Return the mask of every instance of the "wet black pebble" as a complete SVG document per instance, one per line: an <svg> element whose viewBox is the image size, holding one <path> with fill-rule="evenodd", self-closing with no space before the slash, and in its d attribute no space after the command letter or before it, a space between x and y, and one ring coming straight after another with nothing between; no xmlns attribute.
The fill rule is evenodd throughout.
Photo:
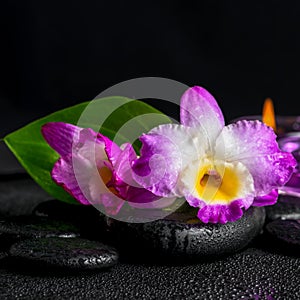
<svg viewBox="0 0 300 300"><path fill-rule="evenodd" d="M9 217L0 219L0 234L4 234L16 240L28 238L54 237L72 238L81 235L78 227L71 223L61 221L57 220L48 220L47 218L43 218L24 216L18 216L16 217Z"/></svg>
<svg viewBox="0 0 300 300"><path fill-rule="evenodd" d="M141 264L127 264L119 263L107 272L88 272L73 276L52 272L47 276L34 276L26 273L16 272L9 269L1 269L0 280L1 300L22 299L134 299L138 300L165 299L229 299L261 299L269 300L280 299L300 299L300 280L299 276L300 266L300 259L250 248L246 250L230 256L225 259L202 263L195 263L178 266L173 265Z"/></svg>
<svg viewBox="0 0 300 300"><path fill-rule="evenodd" d="M244 213L242 218L235 222L224 224L203 224L197 218L193 218L183 213L175 213L162 220L145 223L127 223L109 219L107 224L109 232L111 236L111 242L116 244L118 249L122 250L126 255L131 254L135 257L142 254L143 258L148 257L154 257L161 254L169 258L173 257L189 259L200 259L210 257L214 259L222 255L235 252L243 248L251 242L262 230L265 219L265 208L252 207Z"/></svg>
<svg viewBox="0 0 300 300"><path fill-rule="evenodd" d="M113 247L97 242L79 238L70 239L52 238L42 238L38 239L28 239L15 244L10 249L9 254L25 263L53 268L61 268L79 270L93 270L111 267L118 262L118 253Z"/></svg>
<svg viewBox="0 0 300 300"><path fill-rule="evenodd" d="M277 203L275 205L269 206L266 207L266 215L268 220L274 220L278 219L287 220L296 220L300 219L300 199L299 197L287 196L279 196Z"/></svg>
<svg viewBox="0 0 300 300"><path fill-rule="evenodd" d="M105 232L103 231L105 223L105 216L92 205L87 206L83 205L70 204L57 200L50 200L39 204L34 208L33 213L35 216L48 218L54 220L60 220L74 223L80 228L81 236L91 239L99 239L103 240Z"/></svg>
<svg viewBox="0 0 300 300"><path fill-rule="evenodd" d="M40 217L48 217L48 218L61 220L81 222L84 220L86 221L90 219L99 215L99 211L91 205L89 206L78 204L71 204L57 200L50 200L41 203L36 206L33 211L33 215Z"/></svg>
<svg viewBox="0 0 300 300"><path fill-rule="evenodd" d="M276 220L271 222L266 225L266 230L269 235L273 238L274 243L274 247L284 250L286 252L296 252L300 257L300 220Z"/></svg>

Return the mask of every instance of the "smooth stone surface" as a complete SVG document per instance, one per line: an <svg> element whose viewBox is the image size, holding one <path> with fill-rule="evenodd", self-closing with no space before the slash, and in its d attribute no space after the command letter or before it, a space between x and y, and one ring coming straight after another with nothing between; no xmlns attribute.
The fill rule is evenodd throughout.
<svg viewBox="0 0 300 300"><path fill-rule="evenodd" d="M56 220L49 220L45 218L41 218L24 216L20 216L16 217L9 217L0 219L0 233L8 235L17 240L27 238L55 237L64 237L66 238L79 236L80 234L79 228L74 225L74 224Z"/></svg>
<svg viewBox="0 0 300 300"><path fill-rule="evenodd" d="M0 176L0 215L7 216L30 215L37 204L52 199L49 195L26 174L17 174L11 175Z"/></svg>
<svg viewBox="0 0 300 300"><path fill-rule="evenodd" d="M287 196L279 196L278 200L276 204L271 206L266 206L266 212L267 220L274 220L279 219L286 220L290 219L291 220L300 220L300 199L299 197Z"/></svg>
<svg viewBox="0 0 300 300"><path fill-rule="evenodd" d="M33 273L30 268L24 269L24 272L19 272L9 269L0 268L0 288L1 300L22 299L134 299L142 300L151 299L220 299L229 300L242 299L263 299L267 300L282 299L300 299L300 259L278 254L273 254L257 249L251 248L223 259L210 262L198 263L187 265L161 265L127 264L121 263L106 272L83 273L71 276L53 272L47 276L40 276L38 272Z"/></svg>
<svg viewBox="0 0 300 300"><path fill-rule="evenodd" d="M91 205L89 206L82 205L70 204L57 200L51 200L39 204L34 208L33 213L35 216L42 217L46 217L50 219L66 221L74 223L79 227L81 232L81 236L93 239L101 239L104 234L103 230L105 225L105 220L104 215L99 212L96 208Z"/></svg>
<svg viewBox="0 0 300 300"><path fill-rule="evenodd" d="M106 268L113 266L118 262L118 253L114 248L101 243L84 239L75 238L73 239L49 238L42 238L40 239L28 239L15 244L11 247L9 253L15 258L22 259L22 261L31 264L56 268L63 268L83 270L92 270Z"/></svg>
<svg viewBox="0 0 300 300"><path fill-rule="evenodd" d="M87 220L91 218L95 218L99 215L99 211L91 205L89 206L84 205L80 204L71 204L57 200L50 200L38 204L33 210L33 214L39 217L47 217L53 219L63 220L70 221L76 221L80 222L83 220Z"/></svg>
<svg viewBox="0 0 300 300"><path fill-rule="evenodd" d="M283 250L290 251L294 251L294 249L299 256L300 256L300 220L276 220L271 222L266 225L266 230L269 234L270 236L274 238L276 242L281 244L282 248L286 248Z"/></svg>
<svg viewBox="0 0 300 300"><path fill-rule="evenodd" d="M264 208L252 207L244 213L242 218L235 222L224 224L203 224L196 218L192 218L184 213L176 213L169 215L166 219L145 223L126 223L117 221L113 219L108 219L108 230L111 237L111 242L121 249L127 254L129 253L135 256L141 255L143 258L158 255L162 255L168 258L203 259L207 257L214 258L227 254L235 252L245 247L261 232L265 219L265 212Z"/></svg>

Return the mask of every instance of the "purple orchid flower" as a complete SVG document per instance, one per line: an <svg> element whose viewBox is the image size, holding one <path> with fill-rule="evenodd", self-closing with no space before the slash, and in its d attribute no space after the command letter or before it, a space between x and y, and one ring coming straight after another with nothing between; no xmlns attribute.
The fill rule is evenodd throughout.
<svg viewBox="0 0 300 300"><path fill-rule="evenodd" d="M164 197L185 197L191 206L199 208L198 217L204 223L224 223L237 220L243 215L243 209L248 209L251 205L256 206L272 205L276 202L278 195L277 188L284 185L289 179L296 165L296 161L291 154L280 150L276 141L276 135L272 129L259 121L241 121L225 126L223 115L214 97L203 88L197 86L187 90L182 97L180 114L181 124L173 124L161 125L153 129L147 134L142 135L140 139L142 141L141 156L133 163L134 179L145 188L156 195Z"/></svg>
<svg viewBox="0 0 300 300"><path fill-rule="evenodd" d="M61 186L78 201L85 205L103 205L106 212L111 215L117 215L126 200L132 207L158 207L163 206L160 201L155 200L162 198L156 196L152 193L138 185L132 176L132 164L137 157L135 152L129 142L120 147L103 135L88 128L81 128L74 125L60 122L46 123L42 128L42 133L48 144L61 156L54 166L51 175L54 181Z"/></svg>

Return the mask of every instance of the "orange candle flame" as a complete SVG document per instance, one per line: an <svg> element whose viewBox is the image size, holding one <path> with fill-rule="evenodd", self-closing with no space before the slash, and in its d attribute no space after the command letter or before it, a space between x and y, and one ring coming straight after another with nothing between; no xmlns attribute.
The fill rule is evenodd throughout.
<svg viewBox="0 0 300 300"><path fill-rule="evenodd" d="M268 97L265 101L263 106L262 121L263 122L267 125L271 127L276 133L276 123L274 109L273 103L271 99L269 98Z"/></svg>

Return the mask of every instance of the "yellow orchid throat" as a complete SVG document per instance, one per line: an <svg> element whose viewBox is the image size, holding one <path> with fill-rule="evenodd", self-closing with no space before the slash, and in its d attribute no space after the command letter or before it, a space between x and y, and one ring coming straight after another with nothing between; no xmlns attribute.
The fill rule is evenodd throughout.
<svg viewBox="0 0 300 300"><path fill-rule="evenodd" d="M195 188L200 199L214 203L227 204L238 197L241 187L241 183L238 175L234 167L229 164L225 164L214 165L210 163L200 167L199 171L196 178L195 184Z"/></svg>

